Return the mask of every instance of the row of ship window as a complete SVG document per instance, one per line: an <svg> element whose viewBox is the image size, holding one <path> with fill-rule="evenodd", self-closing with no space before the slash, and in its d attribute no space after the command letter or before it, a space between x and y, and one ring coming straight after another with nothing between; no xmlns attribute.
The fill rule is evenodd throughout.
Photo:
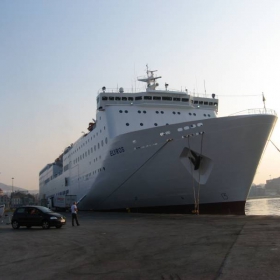
<svg viewBox="0 0 280 280"><path fill-rule="evenodd" d="M96 170L91 173L91 172L85 175L78 178L78 180L87 180L90 176L98 173L102 171L105 171L105 167L101 168L100 168Z"/></svg>
<svg viewBox="0 0 280 280"><path fill-rule="evenodd" d="M136 100L136 101L144 99L145 100L155 100L172 101L185 102L189 102L189 98L185 98L171 97L166 96L162 97L158 96L138 96L134 98L135 97L120 97L116 96L116 97L111 96L107 97L108 96L103 96L102 99L104 101L110 100L113 101L132 101ZM195 100L191 100L191 103L195 104L204 105L216 106L219 104L216 102L203 101ZM99 100L100 99L96 100L99 101Z"/></svg>
<svg viewBox="0 0 280 280"><path fill-rule="evenodd" d="M79 162L81 160L90 155L90 153L93 153L93 150L95 151L101 147L99 146L103 147L104 143L102 139L101 144L99 142L96 147L96 145L94 145L94 149L93 147L87 151L86 151L75 159L74 159L73 163L75 164ZM93 160L95 161L94 162L98 160L98 158L97 158ZM105 141L106 145L107 143L106 138ZM69 165L67 165L63 168L67 168L65 167ZM64 170L65 172L68 168ZM101 156L100 157L101 159Z"/></svg>
<svg viewBox="0 0 280 280"><path fill-rule="evenodd" d="M138 110L139 115L141 113L142 113L146 114L147 112L145 110L143 111ZM127 113L128 113L128 110L122 111L124 110L119 110L119 113L124 113L122 112ZM155 111L156 114L160 114L158 113L164 114L164 111L160 111L159 113L159 111ZM179 116L181 113L182 112L177 112L174 111L171 113L175 114L177 113ZM208 114L204 114L205 118L206 116L210 117L212 115ZM189 115L193 115L196 116L196 113L189 113Z"/></svg>
<svg viewBox="0 0 280 280"><path fill-rule="evenodd" d="M90 141L88 140L79 147L70 154L72 155L84 146L86 146L84 145ZM97 147L95 144L94 147L95 148L91 147L91 148L92 153L94 148L94 151L97 151L95 150L100 148L100 144L98 142ZM109 143L108 142L108 140L106 136L105 140L105 144ZM101 145L103 148L104 143L103 139L102 141L101 139ZM69 153L68 157L69 159L70 155ZM89 149L88 151L90 151Z"/></svg>
<svg viewBox="0 0 280 280"><path fill-rule="evenodd" d="M94 135L90 137L91 138L87 140L82 144L80 145L82 146L77 147L71 154L72 155L79 150L84 146L85 146L85 144L89 143L90 139L92 141L94 137L95 139L95 135ZM105 143L107 144L107 136L105 139ZM104 131L106 129L105 125L104 127ZM102 133L102 131L100 128L100 133ZM96 136L98 136L98 132L97 131ZM70 153L68 156L68 158L70 157ZM103 143L103 140L102 141Z"/></svg>

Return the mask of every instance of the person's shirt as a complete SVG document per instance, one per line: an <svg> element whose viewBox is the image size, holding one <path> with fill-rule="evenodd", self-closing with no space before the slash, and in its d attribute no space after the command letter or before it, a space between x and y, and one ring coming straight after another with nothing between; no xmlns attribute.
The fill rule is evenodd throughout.
<svg viewBox="0 0 280 280"><path fill-rule="evenodd" d="M74 203L71 207L71 212L73 213L77 213L77 207Z"/></svg>

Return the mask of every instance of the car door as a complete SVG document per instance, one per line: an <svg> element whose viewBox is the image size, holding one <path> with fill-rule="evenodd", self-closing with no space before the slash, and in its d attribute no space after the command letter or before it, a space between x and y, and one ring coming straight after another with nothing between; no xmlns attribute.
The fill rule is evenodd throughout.
<svg viewBox="0 0 280 280"><path fill-rule="evenodd" d="M41 211L38 209L34 207L29 207L27 217L27 225L30 226L37 226L41 225L42 215Z"/></svg>
<svg viewBox="0 0 280 280"><path fill-rule="evenodd" d="M26 225L27 222L26 218L27 212L28 214L28 209L24 207L19 207L21 208L18 208L15 214L15 218L21 226L22 225Z"/></svg>

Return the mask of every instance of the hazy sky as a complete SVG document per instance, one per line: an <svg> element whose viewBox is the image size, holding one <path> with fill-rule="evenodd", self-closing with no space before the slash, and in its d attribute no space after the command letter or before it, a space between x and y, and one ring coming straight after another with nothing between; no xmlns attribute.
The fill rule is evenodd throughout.
<svg viewBox="0 0 280 280"><path fill-rule="evenodd" d="M124 0L78 1L0 0L0 178L0 182L10 185L14 176L14 185L29 189L38 189L38 173L46 164L51 162L71 143L81 136L81 132L86 130L88 122L96 115L96 94L101 87L114 88L121 86L128 88L134 86L136 76L145 75L145 67L147 63L161 75L160 86L168 82L171 88L187 88L203 94L205 81L207 93L216 93L220 99L219 116L225 116L246 109L263 107L261 93L265 94L267 107L276 110L280 115L280 0L274 0L204 0ZM270 142L267 148L257 172L254 183L264 183L268 179L280 176L280 154ZM271 139L280 149L280 129L277 123Z"/></svg>

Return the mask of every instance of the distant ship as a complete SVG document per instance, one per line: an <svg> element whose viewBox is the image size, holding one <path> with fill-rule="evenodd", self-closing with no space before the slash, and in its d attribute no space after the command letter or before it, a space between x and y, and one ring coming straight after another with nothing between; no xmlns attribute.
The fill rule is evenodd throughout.
<svg viewBox="0 0 280 280"><path fill-rule="evenodd" d="M104 87L98 92L96 120L89 123L88 132L83 134L79 139L64 150L55 161L45 166L39 173L40 198L50 200L59 195L77 195L79 210L157 212L164 213L205 213L228 214L245 214L245 203L257 168L264 150L277 120L276 112L265 108L249 110L245 113L226 117L217 117L218 107L218 99L214 94L210 97L193 95L188 90L180 91L169 90L169 85L165 84L165 90L157 89L158 85L155 71L150 71L147 66L147 76L137 79L146 83L146 92L129 92L121 88L117 90L108 90Z"/></svg>

